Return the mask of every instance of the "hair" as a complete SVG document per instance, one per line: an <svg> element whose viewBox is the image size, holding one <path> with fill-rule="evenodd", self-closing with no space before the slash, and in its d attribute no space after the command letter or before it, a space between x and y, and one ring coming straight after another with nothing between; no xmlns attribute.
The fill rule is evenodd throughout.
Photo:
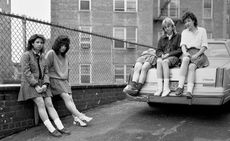
<svg viewBox="0 0 230 141"><path fill-rule="evenodd" d="M198 23L197 18L194 13L193 13L189 11L185 13L182 17L182 22L185 23L185 20L189 18L193 21L194 21L194 26L197 27Z"/></svg>
<svg viewBox="0 0 230 141"><path fill-rule="evenodd" d="M57 55L61 54L64 58L69 49L70 40L68 36L64 35L59 35L54 42L53 46L52 47L52 48ZM61 53L60 50L61 46L62 46L65 45L66 47L66 48L65 52Z"/></svg>
<svg viewBox="0 0 230 141"><path fill-rule="evenodd" d="M35 41L35 40L39 38L40 39L43 41L44 44L46 40L44 36L40 34L35 34L33 35L29 38L28 43L26 50L27 51L29 51L33 49L35 47L32 45ZM44 46L40 51L40 53L43 53L45 51L44 48Z"/></svg>
<svg viewBox="0 0 230 141"><path fill-rule="evenodd" d="M166 32L164 28L168 26L172 26L173 33L176 33L176 27L172 19L168 17L166 17L162 22L162 28L164 32L165 35L166 33Z"/></svg>

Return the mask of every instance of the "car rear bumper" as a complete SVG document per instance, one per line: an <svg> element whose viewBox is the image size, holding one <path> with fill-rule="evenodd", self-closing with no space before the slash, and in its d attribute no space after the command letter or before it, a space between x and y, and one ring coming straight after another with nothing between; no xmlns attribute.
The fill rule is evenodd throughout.
<svg viewBox="0 0 230 141"><path fill-rule="evenodd" d="M224 97L219 95L213 96L215 95L207 96L209 95L201 96L195 95L191 98L193 99L187 99L187 97L185 96L173 96L161 97L152 95L144 94L141 95L136 97L131 96L127 94L127 99L132 101L147 102L157 103L168 104L177 104L194 105L222 105L227 101L224 101Z"/></svg>

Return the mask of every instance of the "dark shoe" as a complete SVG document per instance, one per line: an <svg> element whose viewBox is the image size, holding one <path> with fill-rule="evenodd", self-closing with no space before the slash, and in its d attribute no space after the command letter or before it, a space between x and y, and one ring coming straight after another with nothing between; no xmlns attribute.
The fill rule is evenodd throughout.
<svg viewBox="0 0 230 141"><path fill-rule="evenodd" d="M57 131L61 132L59 133L70 135L72 133L70 131L65 128L62 129Z"/></svg>
<svg viewBox="0 0 230 141"><path fill-rule="evenodd" d="M123 92L132 96L136 96L138 92L138 90L134 87L130 86L132 85L127 85L123 90Z"/></svg>
<svg viewBox="0 0 230 141"><path fill-rule="evenodd" d="M142 83L137 83L136 88L139 92L140 91L143 85Z"/></svg>
<svg viewBox="0 0 230 141"><path fill-rule="evenodd" d="M61 137L63 135L58 131L56 130L52 132L49 132L52 136L57 137Z"/></svg>
<svg viewBox="0 0 230 141"><path fill-rule="evenodd" d="M192 99L192 95L191 92L187 92L185 96L188 98L186 99Z"/></svg>
<svg viewBox="0 0 230 141"><path fill-rule="evenodd" d="M184 88L182 88L178 87L175 92L175 95L178 96L182 96L182 95Z"/></svg>

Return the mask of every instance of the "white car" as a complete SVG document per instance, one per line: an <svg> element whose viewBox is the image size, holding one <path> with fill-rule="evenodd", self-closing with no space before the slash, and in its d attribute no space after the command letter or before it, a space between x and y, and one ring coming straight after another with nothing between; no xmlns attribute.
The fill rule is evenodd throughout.
<svg viewBox="0 0 230 141"><path fill-rule="evenodd" d="M186 83L184 87L184 91L182 96L175 96L175 91L178 85L179 68L170 69L170 85L171 93L166 97L153 96L157 89L156 74L156 68L151 68L148 72L146 81L140 92L140 96L134 97L127 94L127 99L132 100L146 102L150 105L157 103L185 104L194 105L220 105L224 104L230 100L230 40L208 40L208 49L205 53L208 57L210 64L207 68L200 68L196 70L196 76L194 90L192 99L187 99L186 96L183 96L186 92L187 88Z"/></svg>

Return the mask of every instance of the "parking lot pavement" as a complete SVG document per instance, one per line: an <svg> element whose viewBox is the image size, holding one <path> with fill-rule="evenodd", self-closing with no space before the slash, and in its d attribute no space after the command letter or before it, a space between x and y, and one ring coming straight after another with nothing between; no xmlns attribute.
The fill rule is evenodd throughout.
<svg viewBox="0 0 230 141"><path fill-rule="evenodd" d="M108 131L115 130L121 124L131 115L135 113L135 107L139 105L146 105L146 103L140 103L123 100L124 101L120 101L94 108L84 112L86 113L86 114L94 118L89 124L88 127L80 127L72 124L73 120L71 116L66 117L61 119L63 122L64 126L70 130L71 130L71 135L64 135L60 138L56 138L51 136L46 129L43 124L40 124L40 126L34 127L21 132L2 139L1 141L19 141L17 140L26 141L80 141L99 141L108 140L102 136L100 135L104 135L108 133L110 132ZM145 108L147 107L145 106L141 106ZM132 108L134 110L129 110Z"/></svg>

